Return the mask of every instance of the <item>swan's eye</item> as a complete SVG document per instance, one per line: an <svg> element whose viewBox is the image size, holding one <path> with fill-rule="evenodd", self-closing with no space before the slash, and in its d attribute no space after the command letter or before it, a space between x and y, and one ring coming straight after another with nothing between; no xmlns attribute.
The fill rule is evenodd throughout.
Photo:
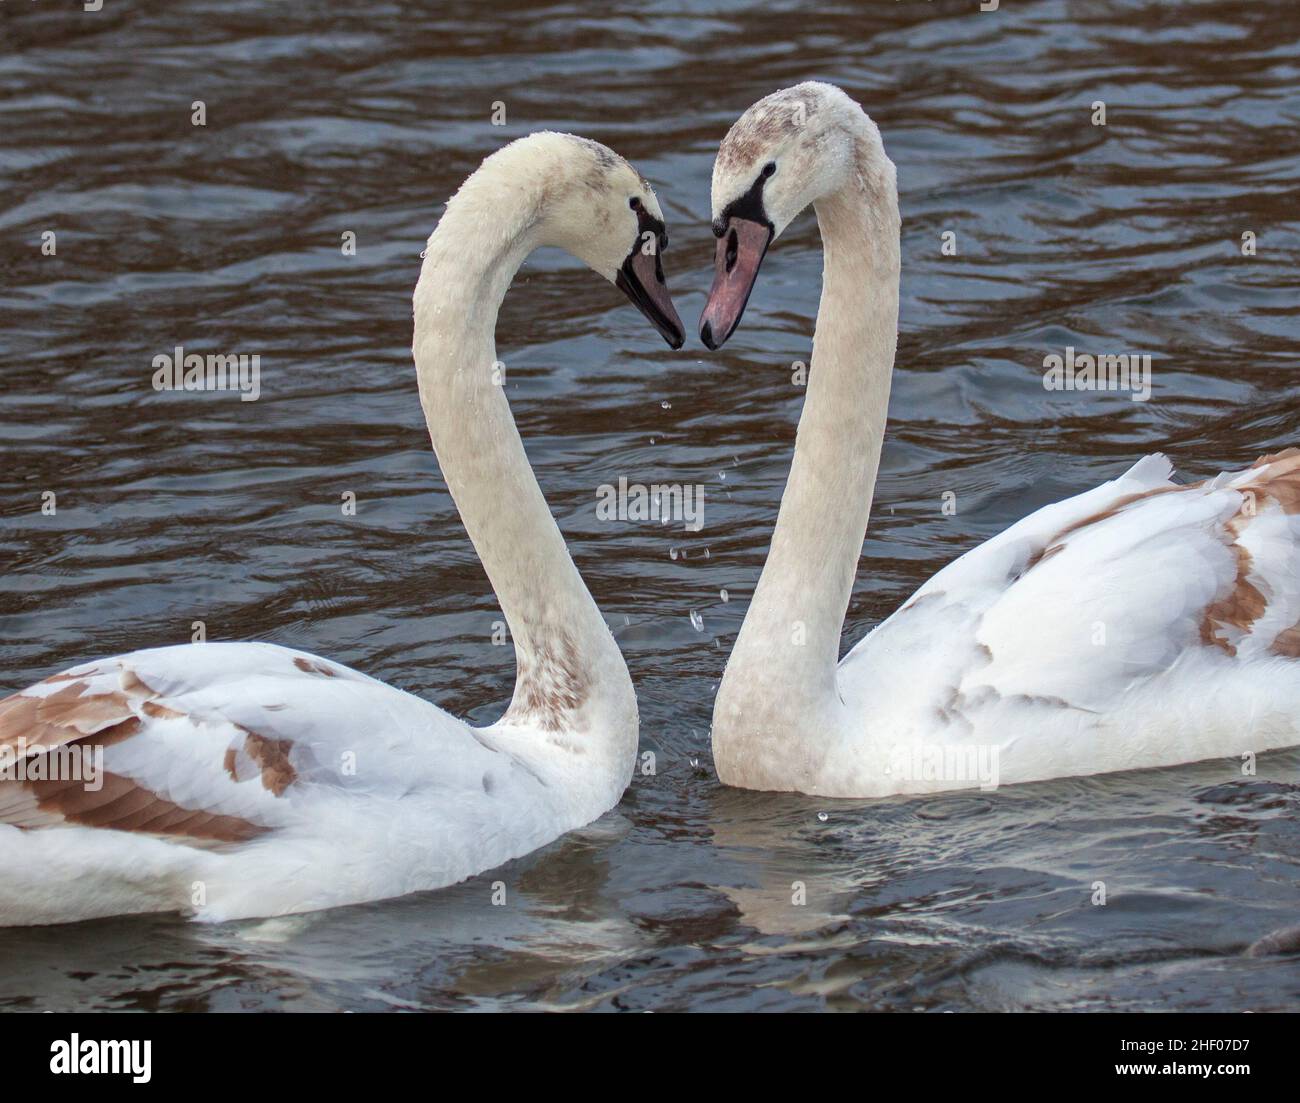
<svg viewBox="0 0 1300 1103"><path fill-rule="evenodd" d="M629 199L629 207L633 210L639 212L642 208L642 203L639 197L634 196Z"/></svg>
<svg viewBox="0 0 1300 1103"><path fill-rule="evenodd" d="M766 178L770 177L776 172L777 166L775 162L768 162L764 167L762 171L762 176Z"/></svg>

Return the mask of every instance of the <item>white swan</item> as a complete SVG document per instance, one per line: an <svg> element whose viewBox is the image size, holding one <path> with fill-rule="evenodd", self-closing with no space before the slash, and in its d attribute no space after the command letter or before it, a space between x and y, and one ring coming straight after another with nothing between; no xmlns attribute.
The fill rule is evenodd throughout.
<svg viewBox="0 0 1300 1103"><path fill-rule="evenodd" d="M422 403L438 462L512 631L518 670L513 702L500 721L478 730L423 700L314 655L264 643L205 643L141 651L71 668L0 703L0 907L0 925L51 923L122 913L178 910L207 921L300 912L446 886L535 849L611 809L630 780L639 732L634 688L619 650L573 563L532 473L502 389L494 378L494 329L499 305L521 262L539 245L559 245L623 288L675 348L683 331L664 284L658 252L666 242L659 204L645 180L610 149L574 136L541 133L516 141L487 158L456 194L429 241L414 298L414 354Z"/></svg>
<svg viewBox="0 0 1300 1103"><path fill-rule="evenodd" d="M716 349L736 327L768 245L807 204L814 204L825 251L823 285L807 391L792 465L767 559L715 700L712 740L718 777L730 785L832 796L877 796L1030 781L1235 756L1300 743L1300 450L1294 449L1193 487L1173 484L1165 457L1151 455L1108 484L1039 510L943 569L836 664L841 632L867 525L885 424L896 340L899 291L899 219L895 173L876 127L856 103L834 86L808 82L765 98L743 114L721 144L711 185L717 250L715 280L701 320L701 338Z"/></svg>

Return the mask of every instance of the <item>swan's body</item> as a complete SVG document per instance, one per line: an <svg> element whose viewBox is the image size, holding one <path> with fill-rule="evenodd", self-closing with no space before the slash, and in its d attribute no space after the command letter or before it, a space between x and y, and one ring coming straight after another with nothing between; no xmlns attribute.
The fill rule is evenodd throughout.
<svg viewBox="0 0 1300 1103"><path fill-rule="evenodd" d="M272 644L214 642L141 651L78 667L10 698L3 719L46 745L103 746L103 787L88 789L80 780L0 782L0 894L0 916L9 926L154 910L186 910L208 920L303 911L448 885L517 857L600 815L616 802L630 773L636 730L635 712L624 713L617 738L595 764L550 742L534 722L475 730L430 703L334 663Z"/></svg>
<svg viewBox="0 0 1300 1103"><path fill-rule="evenodd" d="M768 558L718 691L712 742L719 779L737 786L835 796L872 796L979 787L1243 755L1300 743L1300 449L1264 459L1248 470L1193 486L1176 486L1163 456L1148 456L1119 479L1034 513L942 570L837 663L840 634L868 521L884 431L897 328L899 253L896 179L874 123L838 88L809 83L769 97L746 113L723 142L714 176L715 231L720 235L718 272L701 333L714 348L735 329L766 246L806 204L815 203L826 255L823 290L797 447Z"/></svg>
<svg viewBox="0 0 1300 1103"><path fill-rule="evenodd" d="M534 478L493 367L497 309L520 263L539 244L558 244L625 288L667 336L675 320L654 252L639 253L646 225L663 237L658 205L645 182L620 158L595 142L544 133L514 143L488 158L455 196L429 242L415 298L415 361L425 415L442 470L511 628L519 671L513 701L500 722L478 730L427 702L330 661L267 643L206 643L147 650L78 666L0 702L0 848L0 925L46 923L133 912L180 910L206 921L299 912L445 886L520 856L601 815L617 802L631 775L638 736L636 701L623 658L567 552Z"/></svg>

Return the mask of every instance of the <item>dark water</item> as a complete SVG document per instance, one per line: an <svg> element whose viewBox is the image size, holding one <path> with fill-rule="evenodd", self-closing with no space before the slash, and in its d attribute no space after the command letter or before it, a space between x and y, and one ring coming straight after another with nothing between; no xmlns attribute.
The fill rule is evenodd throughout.
<svg viewBox="0 0 1300 1103"><path fill-rule="evenodd" d="M410 298L423 241L458 182L504 140L543 127L575 130L614 145L655 182L673 233L666 265L684 318L695 321L709 282L708 180L716 144L739 111L767 91L811 76L840 82L877 118L898 168L904 219L902 337L878 506L844 636L846 648L946 561L1041 504L1091 486L1159 447L1195 478L1300 441L1296 378L1300 168L1300 12L1290 0L1244 4L1003 0L999 13L979 13L977 0L716 4L669 0L581 4L344 5L107 1L99 13L45 0L0 5L0 375L4 449L0 472L0 688L12 691L79 660L188 638L197 619L214 639L270 639L320 652L483 721L502 710L513 682L510 650L489 644L496 607L429 452L409 362ZM527 859L446 891L300 918L203 928L163 916L0 933L0 1007L164 1009L596 1008L609 1009L1294 1009L1300 1005L1300 959L1240 957L1251 939L1300 920L1300 751L1265 756L1251 779L1233 761L931 799L837 802L723 790L712 776L708 740L712 693L762 562L800 411L789 364L807 358L821 267L816 228L806 215L772 251L742 329L721 354L671 353L613 290L566 258L539 254L508 297L497 341L530 457L577 560L621 642L640 692L643 746L659 763L604 820ZM595 520L593 489L618 479L709 485L703 532ZM175 347L262 355L262 399L153 392L151 358ZM1153 399L1043 390L1042 357L1065 348L1154 355ZM495 879L510 885L510 905L486 906ZM42 231L57 232L57 256L40 256ZM494 100L506 103L508 126L488 125ZM958 255L940 255L942 231L956 231ZM192 101L206 102L208 126L191 126ZM340 516L344 491L358 495L357 517ZM1092 101L1106 101L1107 126L1091 125ZM40 515L43 492L57 493L57 515Z"/></svg>

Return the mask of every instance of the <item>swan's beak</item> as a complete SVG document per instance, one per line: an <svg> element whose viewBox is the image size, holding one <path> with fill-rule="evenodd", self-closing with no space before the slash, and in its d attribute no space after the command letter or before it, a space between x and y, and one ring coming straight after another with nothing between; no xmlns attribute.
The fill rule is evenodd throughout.
<svg viewBox="0 0 1300 1103"><path fill-rule="evenodd" d="M685 339L684 327L676 310L666 285L658 249L648 256L638 247L633 249L616 275L615 283L641 311L673 350L681 348Z"/></svg>
<svg viewBox="0 0 1300 1103"><path fill-rule="evenodd" d="M743 314L773 233L771 225L733 216L728 220L726 231L719 236L715 258L715 277L701 318L700 329L701 340L711 350L719 349L733 333Z"/></svg>

